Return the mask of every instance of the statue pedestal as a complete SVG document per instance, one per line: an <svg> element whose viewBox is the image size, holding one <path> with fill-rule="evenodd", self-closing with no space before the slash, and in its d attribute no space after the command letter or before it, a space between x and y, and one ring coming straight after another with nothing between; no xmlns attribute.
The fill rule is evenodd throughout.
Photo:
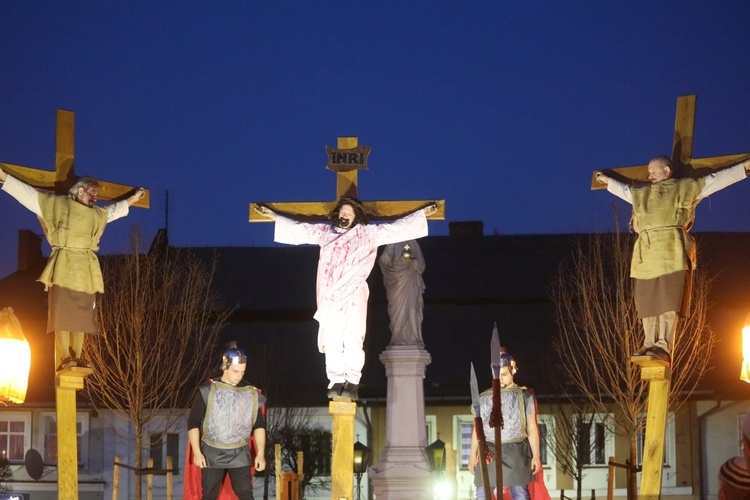
<svg viewBox="0 0 750 500"><path fill-rule="evenodd" d="M385 366L388 379L386 418L386 445L376 466L370 468L369 473L376 497L381 500L432 498L433 478L424 449L427 445L426 436L423 381L425 374L425 367L431 360L429 353L419 346L405 345L390 345L379 357Z"/></svg>

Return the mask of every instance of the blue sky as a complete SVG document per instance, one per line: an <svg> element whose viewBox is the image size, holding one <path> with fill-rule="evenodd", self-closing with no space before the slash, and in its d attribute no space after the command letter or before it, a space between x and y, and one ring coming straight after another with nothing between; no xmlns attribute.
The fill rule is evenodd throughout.
<svg viewBox="0 0 750 500"><path fill-rule="evenodd" d="M169 190L169 235L178 246L272 246L272 225L247 223L249 201L331 201L335 195L335 173L326 170L325 145L335 146L338 136L357 135L360 144L372 146L368 170L359 173L361 199L446 199L448 221L483 220L486 234L531 234L606 231L614 229L611 194L588 189L592 170L643 163L671 148L676 101L679 95L698 94L694 157L750 152L750 3L737 1L584 2L424 1L395 2L111 1L27 1L0 2L0 162L53 169L56 107L76 112L76 172L151 189L152 209L134 209L129 218L111 224L104 234L102 252L124 252L134 222L150 238L166 221L165 196ZM717 194L700 204L694 231L750 231L750 181ZM0 278L15 270L18 228L41 232L36 218L3 193L0 202ZM432 234L448 235L448 222L431 223Z"/></svg>

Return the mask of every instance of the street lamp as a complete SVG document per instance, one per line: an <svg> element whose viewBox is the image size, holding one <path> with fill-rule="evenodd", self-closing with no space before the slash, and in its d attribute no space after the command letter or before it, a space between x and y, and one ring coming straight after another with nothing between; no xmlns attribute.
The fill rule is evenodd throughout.
<svg viewBox="0 0 750 500"><path fill-rule="evenodd" d="M748 314L742 332L742 347L743 359L740 377L741 380L750 383L750 314Z"/></svg>
<svg viewBox="0 0 750 500"><path fill-rule="evenodd" d="M444 479L443 474L446 468L447 457L446 448L446 444L438 438L437 440L429 445L425 449L426 455L432 472L438 474L437 480L434 486L433 498L443 499L450 497L451 487Z"/></svg>
<svg viewBox="0 0 750 500"><path fill-rule="evenodd" d="M438 439L429 445L425 449L430 466L432 472L437 472L441 473L445 470L446 462L445 458L446 454L445 444L442 440Z"/></svg>
<svg viewBox="0 0 750 500"><path fill-rule="evenodd" d="M354 444L353 461L353 469L356 476L357 486L357 500L361 500L361 478L369 466L372 458L372 450L368 447L358 441Z"/></svg>
<svg viewBox="0 0 750 500"><path fill-rule="evenodd" d="M0 311L0 401L9 401L19 404L24 402L28 386L28 379L31 360L30 347L22 332L20 324L11 307L6 307Z"/></svg>

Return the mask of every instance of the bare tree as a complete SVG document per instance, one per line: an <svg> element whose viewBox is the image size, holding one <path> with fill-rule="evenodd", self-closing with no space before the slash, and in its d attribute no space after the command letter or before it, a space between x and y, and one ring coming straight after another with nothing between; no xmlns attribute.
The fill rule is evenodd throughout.
<svg viewBox="0 0 750 500"><path fill-rule="evenodd" d="M270 442L281 445L281 463L284 470L296 472L298 470L297 451L303 452L303 477L300 483L300 497L304 498L305 489L316 491L330 487L331 465L331 452L332 435L330 430L314 423L312 419L313 408L297 408L271 408L267 414L267 430ZM275 473L275 450L271 448L266 452L268 456L266 478Z"/></svg>
<svg viewBox="0 0 750 500"><path fill-rule="evenodd" d="M89 377L86 391L93 402L110 409L116 416L132 423L133 435L121 436L134 441L136 467L139 471L143 465L143 450L148 448L155 435L152 423L163 436L184 422L184 409L190 406L194 388L207 377L212 367L212 355L219 332L232 312L221 307L211 285L216 263L209 267L188 253L170 248L142 253L138 231L134 229L131 238L131 253L125 256L106 258L103 267L106 290L99 303L101 334L88 336L85 349L94 366L94 373ZM136 475L135 498L141 499L141 475Z"/></svg>
<svg viewBox="0 0 750 500"><path fill-rule="evenodd" d="M9 484L13 482L13 472L10 465L9 461L4 452L0 458L0 493L8 493L12 492L12 488Z"/></svg>
<svg viewBox="0 0 750 500"><path fill-rule="evenodd" d="M267 434L266 457L267 461L264 480L264 498L268 498L271 491L271 482L275 480L276 475L275 444L280 444L282 452L281 459L283 471L297 472L297 451L303 451L303 478L300 484L300 493L303 499L305 490L314 491L330 487L332 432L315 421L315 409L310 406L290 406L295 402L308 397L295 379L281 376L277 362L282 358L287 365L299 364L309 353L299 343L289 342L282 345L275 343L258 345L248 351L248 364L251 379L257 383L268 397L266 408L266 430ZM322 394L325 385L321 385Z"/></svg>
<svg viewBox="0 0 750 500"><path fill-rule="evenodd" d="M640 369L630 361L631 354L641 347L643 335L635 306L629 274L634 235L621 233L618 228L617 233L599 234L579 239L575 245L571 263L562 265L551 291L559 330L554 343L570 385L574 389L570 400L583 401L601 413L613 405L616 409L614 420L615 427L630 439L629 463L635 466L637 458L636 437L643 426L647 405L648 383L640 379ZM709 290L712 279L700 268L695 272L692 293L692 310L690 316L679 323L672 360L669 408L676 412L695 389L700 379L709 368L709 359L716 340L706 320ZM636 488L636 473L629 473L628 494L632 499Z"/></svg>
<svg viewBox="0 0 750 500"><path fill-rule="evenodd" d="M551 406L551 414L554 418L554 432L547 431L547 446L555 458L557 468L570 477L577 483L576 498L580 500L582 496L582 487L585 467L592 463L592 456L596 455L601 448L597 442L597 428L613 431L610 420L601 416L592 406L585 404L574 406L570 404L557 403Z"/></svg>

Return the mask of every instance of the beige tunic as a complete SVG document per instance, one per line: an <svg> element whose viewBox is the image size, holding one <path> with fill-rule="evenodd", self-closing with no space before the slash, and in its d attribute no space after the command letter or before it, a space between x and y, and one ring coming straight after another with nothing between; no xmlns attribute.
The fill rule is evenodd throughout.
<svg viewBox="0 0 750 500"><path fill-rule="evenodd" d="M39 192L39 203L42 213L41 221L47 239L52 249L48 262L39 280L45 285L45 290L54 285L77 291L88 293L104 293L102 274L98 259L95 253L99 248L99 242L107 223L107 210L100 207L88 207L68 197L47 194Z"/></svg>

